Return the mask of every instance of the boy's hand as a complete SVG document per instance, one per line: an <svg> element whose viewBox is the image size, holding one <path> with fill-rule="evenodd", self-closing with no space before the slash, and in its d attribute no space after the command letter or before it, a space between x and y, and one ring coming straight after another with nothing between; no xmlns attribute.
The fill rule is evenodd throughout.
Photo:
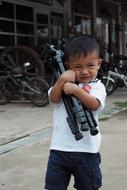
<svg viewBox="0 0 127 190"><path fill-rule="evenodd" d="M63 89L65 94L68 95L74 95L75 93L79 88L79 86L77 84L68 82L64 84Z"/></svg>
<svg viewBox="0 0 127 190"><path fill-rule="evenodd" d="M76 97L79 101L81 101L82 104L89 109L94 111L98 109L100 105L100 101L95 97L91 95L84 91L81 87L74 83L68 82L66 82L63 87L63 90L66 95L72 95Z"/></svg>
<svg viewBox="0 0 127 190"><path fill-rule="evenodd" d="M75 76L75 72L72 70L68 70L66 71L61 75L60 76L60 80L64 81L65 82L75 82L76 78Z"/></svg>
<svg viewBox="0 0 127 190"><path fill-rule="evenodd" d="M65 71L62 75L60 75L58 79L54 85L52 89L50 94L50 98L51 102L55 103L59 103L60 102L63 90L63 88L65 84L66 83L70 82L70 85L72 82L72 85L74 81L75 83L75 72L71 70L67 70L69 71Z"/></svg>

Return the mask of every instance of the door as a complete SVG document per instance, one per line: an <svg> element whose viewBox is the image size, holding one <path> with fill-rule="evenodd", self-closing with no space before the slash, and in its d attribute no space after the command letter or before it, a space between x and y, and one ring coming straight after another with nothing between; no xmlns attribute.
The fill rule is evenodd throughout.
<svg viewBox="0 0 127 190"><path fill-rule="evenodd" d="M47 10L48 11L41 9L36 9L35 12L35 44L38 46L42 46L44 44L49 42L50 40L49 35L50 37L49 32L49 11Z"/></svg>
<svg viewBox="0 0 127 190"><path fill-rule="evenodd" d="M64 37L64 15L63 13L51 12L51 43L56 44L57 44L58 40Z"/></svg>
<svg viewBox="0 0 127 190"><path fill-rule="evenodd" d="M76 12L73 16L73 21L74 25L73 23L74 27L73 25L75 33L75 34L79 34L77 33L82 34L91 34L91 21L89 16L82 15L80 14L76 14Z"/></svg>

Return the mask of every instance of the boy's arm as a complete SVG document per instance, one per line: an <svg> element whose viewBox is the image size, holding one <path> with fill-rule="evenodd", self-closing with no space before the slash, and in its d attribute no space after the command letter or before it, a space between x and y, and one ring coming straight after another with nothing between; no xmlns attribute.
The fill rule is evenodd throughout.
<svg viewBox="0 0 127 190"><path fill-rule="evenodd" d="M63 90L63 86L64 86L66 82L75 82L75 73L71 70L69 70L63 73L63 74L59 76L58 80L57 80L52 89L50 94L50 98L51 102L55 103L59 103L60 102Z"/></svg>
<svg viewBox="0 0 127 190"><path fill-rule="evenodd" d="M98 109L100 105L100 101L95 97L89 94L82 89L83 88L78 87L78 88L79 89L75 90L75 94L74 94L81 102L85 107L93 111L97 110Z"/></svg>
<svg viewBox="0 0 127 190"><path fill-rule="evenodd" d="M61 99L63 89L63 85L66 83L62 80L60 79L62 78L59 78L54 85L52 89L50 94L50 98L51 102L55 103L59 103Z"/></svg>
<svg viewBox="0 0 127 190"><path fill-rule="evenodd" d="M100 105L100 101L93 96L84 91L82 88L75 84L71 83L70 84L69 82L65 84L63 88L65 93L65 94L69 94L73 95L78 98L85 107L89 109L94 111L98 109Z"/></svg>

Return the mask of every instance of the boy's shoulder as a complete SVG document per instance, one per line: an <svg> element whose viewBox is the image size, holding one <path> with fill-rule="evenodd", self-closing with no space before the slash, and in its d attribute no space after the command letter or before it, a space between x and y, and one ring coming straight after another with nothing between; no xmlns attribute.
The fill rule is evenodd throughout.
<svg viewBox="0 0 127 190"><path fill-rule="evenodd" d="M104 85L100 79L94 79L96 80L92 80L90 84L89 82L90 88L91 86L91 91L98 91L96 92L101 93L105 92L106 94L106 89Z"/></svg>
<svg viewBox="0 0 127 190"><path fill-rule="evenodd" d="M92 86L99 86L103 88L105 88L105 87L101 80L99 79L96 79L92 80L89 84Z"/></svg>
<svg viewBox="0 0 127 190"><path fill-rule="evenodd" d="M100 81L102 80L96 79L93 80L86 84L81 83L79 84L81 88L87 92L89 94L90 94L95 91L97 92L95 93L99 92L98 93L107 91L105 89L105 88L104 84Z"/></svg>
<svg viewBox="0 0 127 190"><path fill-rule="evenodd" d="M92 80L88 83L97 83L101 81L97 78Z"/></svg>
<svg viewBox="0 0 127 190"><path fill-rule="evenodd" d="M102 80L95 78L97 79L94 79L88 83L86 84L81 83L80 85L81 87L84 86L91 86L89 87L99 86L103 88L105 88L104 84L100 81Z"/></svg>

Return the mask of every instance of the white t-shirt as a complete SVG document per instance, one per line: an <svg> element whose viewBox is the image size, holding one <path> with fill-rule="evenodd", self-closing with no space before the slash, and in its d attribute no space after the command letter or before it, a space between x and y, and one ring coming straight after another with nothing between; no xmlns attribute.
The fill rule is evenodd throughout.
<svg viewBox="0 0 127 190"><path fill-rule="evenodd" d="M95 79L86 85L86 90L88 90L90 94L97 98L100 102L100 108L99 106L98 110L94 111L93 112L94 117L98 125L97 126L99 132L97 135L93 136L90 134L90 131L81 131L82 135L83 133L83 138L77 141L76 141L74 136L71 131L66 120L67 116L68 117L63 101L61 100L59 104L52 104L50 100L50 103L54 106L53 117L53 131L51 144L50 149L55 150L65 151L74 152L84 152L95 153L99 152L100 148L101 140L101 136L99 128L100 127L99 124L98 119L99 115L104 107L105 104L106 94L105 88L101 81L97 79ZM82 87L84 85L81 83L78 85ZM50 95L51 89L50 87L49 91L49 95ZM79 124L79 128L80 130L80 126Z"/></svg>

